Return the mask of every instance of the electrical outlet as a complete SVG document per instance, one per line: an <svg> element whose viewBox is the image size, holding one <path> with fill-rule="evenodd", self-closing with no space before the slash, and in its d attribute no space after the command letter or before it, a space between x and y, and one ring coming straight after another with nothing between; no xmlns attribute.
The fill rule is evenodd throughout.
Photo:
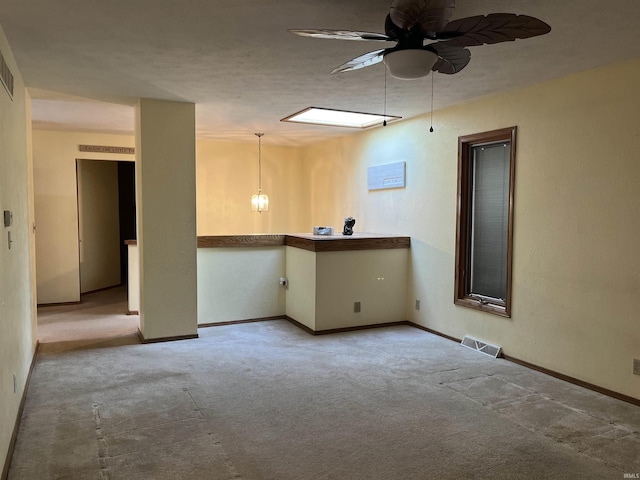
<svg viewBox="0 0 640 480"><path fill-rule="evenodd" d="M416 298L415 304L415 308L416 310L420 310L420 300L417 300Z"/></svg>
<svg viewBox="0 0 640 480"><path fill-rule="evenodd" d="M640 375L640 359L634 359L633 362L633 374L638 375Z"/></svg>
<svg viewBox="0 0 640 480"><path fill-rule="evenodd" d="M14 394L17 393L17 383L16 376L17 375L13 374L13 384Z"/></svg>
<svg viewBox="0 0 640 480"><path fill-rule="evenodd" d="M361 302L354 302L354 312L356 313L360 313L361 311Z"/></svg>

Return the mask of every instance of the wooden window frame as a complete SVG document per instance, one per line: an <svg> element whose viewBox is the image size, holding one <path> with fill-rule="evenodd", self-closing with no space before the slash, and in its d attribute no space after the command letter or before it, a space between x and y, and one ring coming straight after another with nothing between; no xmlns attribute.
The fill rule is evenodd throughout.
<svg viewBox="0 0 640 480"><path fill-rule="evenodd" d="M515 173L516 139L517 126L458 137L458 179L457 202L456 250L455 267L455 289L454 304L509 318L511 317L512 271L514 199ZM471 194L470 188L471 154L472 148L481 144L496 143L503 141L510 141L510 169L508 207L507 271L505 304L501 305L472 297L467 292L466 274L469 245L469 198Z"/></svg>

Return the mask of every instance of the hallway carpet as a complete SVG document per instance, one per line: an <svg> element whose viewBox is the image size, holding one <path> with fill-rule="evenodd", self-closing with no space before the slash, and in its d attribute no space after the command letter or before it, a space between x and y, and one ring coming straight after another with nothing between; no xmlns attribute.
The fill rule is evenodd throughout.
<svg viewBox="0 0 640 480"><path fill-rule="evenodd" d="M127 309L126 285L108 289L81 295L81 303L65 305L42 306L38 307L38 340L40 344L41 351L60 351L84 347L93 347L126 343L138 343L137 334L140 318L136 315L126 315Z"/></svg>

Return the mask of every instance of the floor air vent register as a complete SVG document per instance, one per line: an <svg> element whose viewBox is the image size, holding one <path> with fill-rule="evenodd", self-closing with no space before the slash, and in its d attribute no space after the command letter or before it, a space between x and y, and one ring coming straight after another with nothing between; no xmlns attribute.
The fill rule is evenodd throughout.
<svg viewBox="0 0 640 480"><path fill-rule="evenodd" d="M465 336L462 340L461 345L484 354L497 358L501 355L501 347L490 344L479 340L469 336Z"/></svg>

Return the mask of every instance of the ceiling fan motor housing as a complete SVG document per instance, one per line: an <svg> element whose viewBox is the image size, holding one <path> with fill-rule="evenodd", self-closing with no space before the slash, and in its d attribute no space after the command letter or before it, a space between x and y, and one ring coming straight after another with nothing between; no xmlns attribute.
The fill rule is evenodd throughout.
<svg viewBox="0 0 640 480"><path fill-rule="evenodd" d="M404 49L400 50L393 50L385 54L383 60L391 75L395 78L408 80L420 78L428 75L434 65L438 59L438 55L428 50L422 49Z"/></svg>

